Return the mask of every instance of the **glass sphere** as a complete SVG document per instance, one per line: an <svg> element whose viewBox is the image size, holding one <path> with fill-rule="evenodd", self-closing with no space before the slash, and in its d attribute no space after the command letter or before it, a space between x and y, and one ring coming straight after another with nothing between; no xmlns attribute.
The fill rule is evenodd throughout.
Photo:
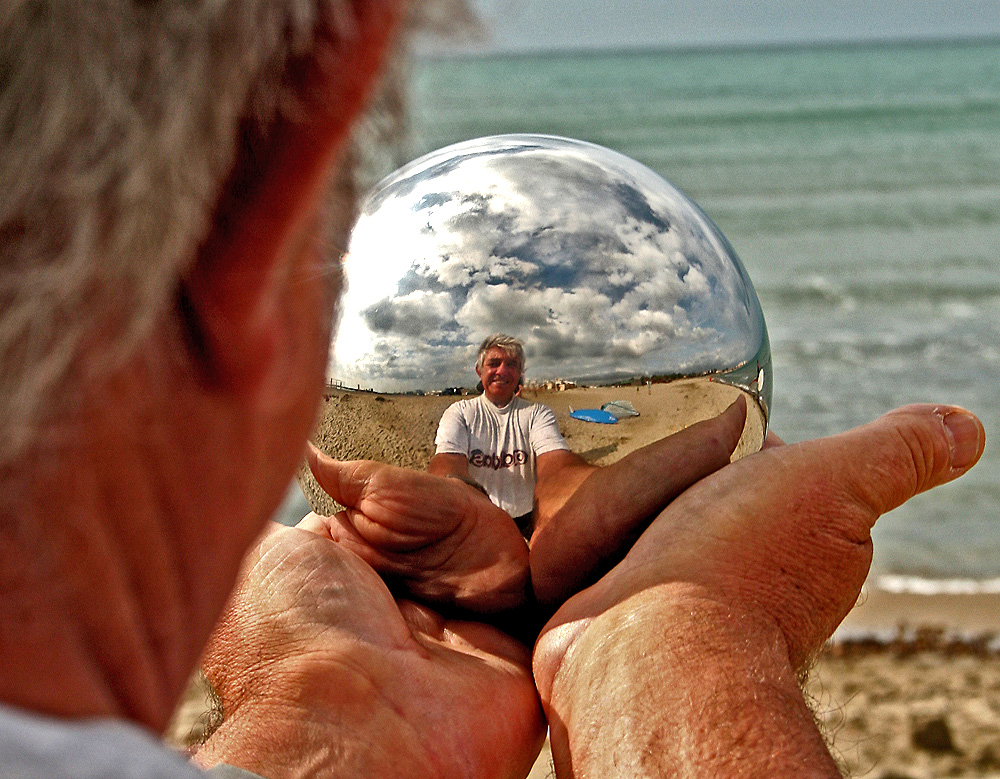
<svg viewBox="0 0 1000 779"><path fill-rule="evenodd" d="M502 135L464 142L426 154L383 180L365 200L344 260L346 287L328 373L331 385L328 397L355 408L406 398L409 404L447 404L454 395L475 393L477 348L489 334L506 333L523 341L526 357L523 394L553 407L571 447L593 462L609 462L642 445L721 411L740 393L748 399L748 421L736 457L757 450L763 443L771 400L771 361L765 321L751 281L730 243L694 202L660 176L634 160L603 147L571 139L536 135ZM334 442L336 457L369 457L416 467L433 452L433 434L415 458L366 450L369 434L354 444ZM639 415L624 412L615 425L596 425L568 412L599 408L617 401L627 402Z"/></svg>

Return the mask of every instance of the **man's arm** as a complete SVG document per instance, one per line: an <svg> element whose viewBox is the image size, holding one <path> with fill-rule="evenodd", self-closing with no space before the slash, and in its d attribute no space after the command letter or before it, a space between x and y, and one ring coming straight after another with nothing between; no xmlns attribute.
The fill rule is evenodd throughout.
<svg viewBox="0 0 1000 779"><path fill-rule="evenodd" d="M878 516L920 492L960 476L980 458L986 440L982 426L970 413L949 407L917 406L896 411L869 425L841 435L797 445L772 447L716 472L681 494L657 517L626 556L608 575L564 604L543 631L534 652L534 676L549 719L557 776L648 777L839 777L795 682L798 675L855 603L871 563L871 528Z"/></svg>
<svg viewBox="0 0 1000 779"><path fill-rule="evenodd" d="M435 475L458 478L464 480L471 480L468 464L468 458L466 455L454 453L438 453L433 456L427 468L428 472Z"/></svg>

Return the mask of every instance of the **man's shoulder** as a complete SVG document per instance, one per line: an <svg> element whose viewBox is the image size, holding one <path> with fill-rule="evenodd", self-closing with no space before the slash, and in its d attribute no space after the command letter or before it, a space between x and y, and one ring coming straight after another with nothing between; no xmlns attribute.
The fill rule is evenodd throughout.
<svg viewBox="0 0 1000 779"><path fill-rule="evenodd" d="M464 398L453 403L446 408L446 413L450 412L454 414L459 413L463 414L468 411L480 407L480 396L470 398Z"/></svg>
<svg viewBox="0 0 1000 779"><path fill-rule="evenodd" d="M130 777L148 779L196 779L204 775L174 752L163 747L147 732L126 722L110 719L71 721L58 720L6 707L0 705L0 775L7 776L53 779L60 777L79 779L113 776L123 779Z"/></svg>

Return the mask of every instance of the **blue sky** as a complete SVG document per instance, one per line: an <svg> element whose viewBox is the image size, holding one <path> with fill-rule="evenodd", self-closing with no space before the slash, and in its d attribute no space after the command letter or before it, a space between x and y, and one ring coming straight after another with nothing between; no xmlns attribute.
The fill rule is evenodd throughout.
<svg viewBox="0 0 1000 779"><path fill-rule="evenodd" d="M679 47L944 38L1000 37L1000 0L788 0L474 0L489 28L489 39L476 47L480 50L523 51L576 48Z"/></svg>

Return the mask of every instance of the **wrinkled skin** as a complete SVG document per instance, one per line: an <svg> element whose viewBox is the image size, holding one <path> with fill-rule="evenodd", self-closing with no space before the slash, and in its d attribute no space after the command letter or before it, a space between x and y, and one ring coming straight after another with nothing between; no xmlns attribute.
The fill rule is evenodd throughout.
<svg viewBox="0 0 1000 779"><path fill-rule="evenodd" d="M855 604L872 560L871 530L878 517L921 492L958 477L980 458L986 437L977 419L978 435L959 456L950 454L951 433L941 422L953 413L951 408L925 405L901 408L870 424L833 437L791 445L775 445L720 470L691 487L668 506L639 539L620 564L601 581L567 601L550 622L536 649L535 668L540 688L547 690L569 644L596 616L662 586L681 588L725 609L762 615L780 630L793 668L802 668Z"/></svg>
<svg viewBox="0 0 1000 779"><path fill-rule="evenodd" d="M206 766L221 758L274 779L296 775L307 765L318 776L465 777L472 779L504 779L525 776L540 748L545 729L531 675L529 651L499 631L481 624L445 620L426 607L392 597L382 580L367 564L323 532L277 527L247 559L243 579L206 652L203 668L223 702L226 720L198 756Z"/></svg>
<svg viewBox="0 0 1000 779"><path fill-rule="evenodd" d="M307 528L329 535L411 596L436 604L453 604L472 611L495 612L515 608L526 603L528 582L528 549L514 521L483 494L458 480L369 461L336 462L310 447L309 464L320 486L347 509L330 518L312 514L305 519Z"/></svg>

